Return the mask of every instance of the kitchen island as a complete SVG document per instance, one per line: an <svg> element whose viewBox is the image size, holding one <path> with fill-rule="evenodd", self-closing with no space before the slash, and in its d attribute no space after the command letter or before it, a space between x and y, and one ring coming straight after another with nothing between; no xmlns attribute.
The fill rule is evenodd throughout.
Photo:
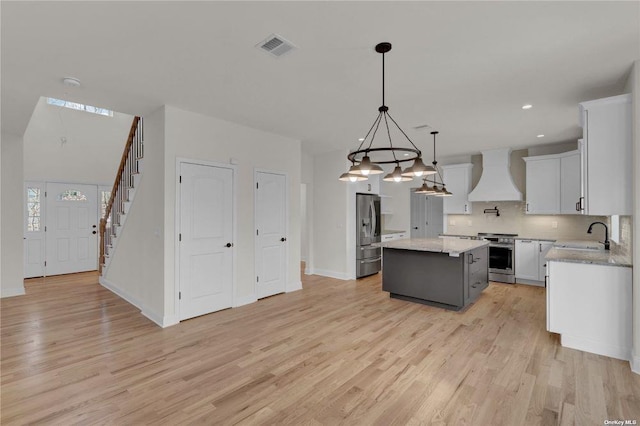
<svg viewBox="0 0 640 426"><path fill-rule="evenodd" d="M383 290L389 292L391 297L457 311L471 304L488 285L488 242L480 240L464 240L440 238L420 238L399 240L380 244L383 249L383 265L382 286Z"/></svg>

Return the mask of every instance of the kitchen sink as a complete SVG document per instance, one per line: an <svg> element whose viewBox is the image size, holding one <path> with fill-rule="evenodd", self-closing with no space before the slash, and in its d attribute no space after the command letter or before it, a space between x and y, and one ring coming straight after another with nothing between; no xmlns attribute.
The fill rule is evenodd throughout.
<svg viewBox="0 0 640 426"><path fill-rule="evenodd" d="M565 250L593 251L603 251L605 247L601 244L593 243L562 243L554 246L554 248Z"/></svg>

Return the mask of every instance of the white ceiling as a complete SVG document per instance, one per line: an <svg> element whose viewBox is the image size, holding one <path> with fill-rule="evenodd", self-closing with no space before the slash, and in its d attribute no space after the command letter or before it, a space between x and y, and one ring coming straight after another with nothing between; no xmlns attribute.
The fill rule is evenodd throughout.
<svg viewBox="0 0 640 426"><path fill-rule="evenodd" d="M1 2L2 130L22 135L40 95L59 97L141 116L165 104L237 122L302 140L304 149L312 153L355 147L375 118L381 102L381 57L372 50L376 43L389 40L394 48L387 56L387 100L392 115L422 149L429 149L431 139L427 132L412 129L425 123L440 131L439 154L446 155L477 153L480 149L510 146L515 148L574 139L579 136L577 102L621 93L633 61L640 58L640 2L216 2ZM277 59L253 47L274 31L296 44L300 49ZM64 76L78 77L84 85L78 90L61 85ZM535 105L530 111L520 109L525 102Z"/></svg>

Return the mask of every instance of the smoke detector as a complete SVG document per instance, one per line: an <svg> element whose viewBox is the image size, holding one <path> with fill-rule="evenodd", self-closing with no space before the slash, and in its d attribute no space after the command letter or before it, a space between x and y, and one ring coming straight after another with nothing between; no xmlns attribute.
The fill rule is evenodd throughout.
<svg viewBox="0 0 640 426"><path fill-rule="evenodd" d="M290 42L283 37L279 35L274 33L269 36L264 40L256 45L256 47L276 57L280 57L293 50L297 48L294 44Z"/></svg>

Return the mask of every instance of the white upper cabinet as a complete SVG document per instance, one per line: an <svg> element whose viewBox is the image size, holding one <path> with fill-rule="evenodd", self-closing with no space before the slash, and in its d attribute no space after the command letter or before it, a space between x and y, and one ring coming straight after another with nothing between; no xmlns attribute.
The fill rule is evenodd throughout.
<svg viewBox="0 0 640 426"><path fill-rule="evenodd" d="M585 165L583 188L585 198L583 203L584 213L590 215L632 215L632 113L631 96L628 94L581 103L580 106L584 145Z"/></svg>
<svg viewBox="0 0 640 426"><path fill-rule="evenodd" d="M582 194L581 187L581 151L575 150L560 158L560 211L561 214L581 214L580 204Z"/></svg>
<svg viewBox="0 0 640 426"><path fill-rule="evenodd" d="M443 173L443 179L446 186L447 190L453 194L452 196L443 198L443 214L471 214L471 204L468 200L468 196L472 188L472 169L473 165L469 163L459 164L441 166Z"/></svg>
<svg viewBox="0 0 640 426"><path fill-rule="evenodd" d="M560 210L560 159L554 156L540 156L536 157L527 157L523 159L526 161L526 213L531 214L557 214Z"/></svg>
<svg viewBox="0 0 640 426"><path fill-rule="evenodd" d="M526 178L527 197L526 214L580 214L581 180L581 150L575 150L569 152L524 158L526 165Z"/></svg>

